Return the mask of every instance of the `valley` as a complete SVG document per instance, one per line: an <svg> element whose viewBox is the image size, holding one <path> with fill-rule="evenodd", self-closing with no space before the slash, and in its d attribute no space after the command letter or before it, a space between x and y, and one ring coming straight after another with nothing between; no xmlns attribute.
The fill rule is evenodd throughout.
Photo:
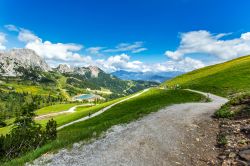
<svg viewBox="0 0 250 166"><path fill-rule="evenodd" d="M134 164L144 162L149 162L146 158L155 158L151 155L159 153L158 160L149 161L160 165L164 165L164 160L159 157L167 155L173 163L191 162L185 151L176 150L174 155L169 155L169 150L181 147L181 145L169 141L177 138L169 138L165 135L176 136L181 135L189 140L179 140L194 151L198 149L190 145L198 143L200 150L207 148L198 142L212 135L213 140L209 140L212 149L216 144L216 133L223 134L214 121L208 117L213 116L220 118L231 118L239 115L244 116L248 112L243 112L245 107L240 110L234 111L232 106L235 102L248 99L249 85L248 77L250 58L246 56L224 63L199 69L176 77L161 84L144 81L124 81L105 73L100 69L96 67L71 68L66 65L61 65L50 71L40 70L46 67L31 67L34 63L29 64L31 68L20 70L15 74L15 69L1 72L11 74L9 76L2 74L0 82L2 114L0 133L7 136L11 132L16 119L15 115L23 103L32 103L35 110L34 121L45 129L49 120L53 119L57 125L57 138L33 151L3 164L8 165L19 165L34 160L35 165L42 165L46 163L68 165L67 161L58 156L64 154L76 163L91 162L94 166L100 162L109 165L130 161ZM70 151L63 151L49 157L42 155L68 147L77 146L84 148L87 152L91 146L96 153L106 157L102 160L93 160L95 154L90 155L88 159L81 159L84 153L80 156L76 156ZM213 158L206 158L205 154L191 161L203 165L197 159L201 158L207 162L217 163L224 162L231 162L231 160L220 161L215 157L221 154L220 149L205 152ZM133 146L141 145L142 140L147 147L139 146L134 155L123 155ZM204 122L198 119L202 119L214 126L214 130L205 129ZM154 132L140 132L150 130L154 128L166 135L156 134L157 138L153 136ZM130 142L131 146L115 149L123 142ZM184 127L182 126L202 125L203 127L198 130L192 127ZM142 155L136 153L144 148L143 156L147 157L141 159ZM164 148L157 148L156 144L163 145L170 144ZM115 163L111 162L111 157L117 156ZM188 136L188 132L180 132L192 130L192 135ZM104 146L105 152L98 148L97 146ZM167 137L166 142L161 142L162 137ZM157 151L147 151L150 146ZM216 96L214 94L226 97L230 100ZM112 147L108 140L113 140ZM112 155L112 151L120 153ZM155 124L150 128L149 123ZM192 139L199 140L194 143ZM219 120L219 124L225 121ZM133 136L129 134L133 130ZM170 130L172 124L174 129ZM199 136L203 133L204 137ZM180 157L183 152L184 156Z"/></svg>
<svg viewBox="0 0 250 166"><path fill-rule="evenodd" d="M250 166L250 30L249 11L250 1L206 0L156 0L152 1L132 0L121 1L113 0L7 0L0 0L0 166Z"/></svg>

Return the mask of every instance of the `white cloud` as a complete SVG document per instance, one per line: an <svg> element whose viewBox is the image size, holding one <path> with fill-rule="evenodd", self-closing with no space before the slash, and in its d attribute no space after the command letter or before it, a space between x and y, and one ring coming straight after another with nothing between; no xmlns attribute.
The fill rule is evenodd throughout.
<svg viewBox="0 0 250 166"><path fill-rule="evenodd" d="M146 64L140 61L131 61L131 57L124 53L117 55L108 57L107 59L97 59L95 60L90 57L92 56L84 56L78 53L82 48L84 46L72 43L68 44L58 43L53 43L49 41L42 41L42 39L37 36L30 31L22 28L19 32L18 39L27 43L25 47L33 50L37 52L41 56L45 58L49 64L55 67L56 66L61 63L65 63L74 66L85 66L94 65L99 67L107 72L113 72L119 70L135 71L150 72L178 71L188 71L199 68L205 66L201 61L197 60L187 57L177 62L173 61L169 61L161 63L150 64ZM124 43L119 45L119 48L123 48L120 50L131 50L135 51L139 49L145 49L143 48L138 48L138 43L136 44L137 46L133 46ZM85 50L91 54L99 54L103 47L90 47Z"/></svg>
<svg viewBox="0 0 250 166"><path fill-rule="evenodd" d="M25 29L21 29L19 32L18 37L19 40L23 42L29 43L30 42L41 42L42 40L37 36L29 30Z"/></svg>
<svg viewBox="0 0 250 166"><path fill-rule="evenodd" d="M0 33L0 50L5 50L6 48L6 46L4 45L7 41L6 38L6 34L5 34L1 32Z"/></svg>
<svg viewBox="0 0 250 166"><path fill-rule="evenodd" d="M9 31L13 31L18 32L19 30L15 25L9 24L10 25L5 25L5 28L9 30Z"/></svg>
<svg viewBox="0 0 250 166"><path fill-rule="evenodd" d="M131 53L138 53L144 51L148 50L146 49L148 48L139 48L131 51L133 52Z"/></svg>
<svg viewBox="0 0 250 166"><path fill-rule="evenodd" d="M21 41L26 43L25 47L33 50L39 55L44 58L51 64L54 66L59 65L57 64L66 62L69 64L76 64L74 65L80 64L85 65L92 62L92 60L90 56L83 56L78 53L77 52L83 48L83 46L78 44L70 43L66 44L62 43L53 43L49 41L44 41L29 30L25 29L21 29L19 30L18 39Z"/></svg>
<svg viewBox="0 0 250 166"><path fill-rule="evenodd" d="M123 70L137 72L155 72L155 73L159 72L180 71L186 72L189 71L200 68L205 66L201 61L193 59L189 57L183 58L182 60L178 61L172 61L172 60L161 63L147 64L140 61L131 61L129 56L128 55L123 53L123 54L112 56L105 60L103 59L99 59L94 62L97 66L103 69L104 71L109 72L113 72L119 70Z"/></svg>
<svg viewBox="0 0 250 166"><path fill-rule="evenodd" d="M111 56L105 59L92 59L91 55L101 55L105 53L114 52L127 52L136 53L147 50L147 48L143 47L143 42L126 43L122 43L118 45L113 49L106 49L103 47L90 47L85 49L85 53L89 53L87 55L83 55L79 53L82 50L83 46L79 44L71 43L53 43L50 41L44 41L39 37L29 30L17 27L13 25L4 26L11 31L17 31L19 40L25 43L25 47L33 50L39 55L45 59L51 66L55 67L59 64L64 63L73 66L87 66L92 65L97 66L107 72L111 72L119 70L151 72L181 71L188 71L199 68L205 66L201 61L197 60L187 57L183 58L180 52L176 52L181 55L179 61L175 61L171 60L164 62L159 63L147 64L141 61L136 60L132 60L128 54L122 53L117 55ZM6 42L5 34L0 33L0 49L5 47L1 44ZM249 40L250 34L242 34L242 40ZM227 34L220 34L213 37L218 39ZM183 43L185 43L185 41L183 38Z"/></svg>
<svg viewBox="0 0 250 166"><path fill-rule="evenodd" d="M105 60L103 59L99 59L95 62L97 66L98 66L104 70L108 72L111 72L119 70L137 71L143 71L147 70L147 66L142 63L144 62L138 61L130 61L130 57L126 54L123 53L123 54L112 56Z"/></svg>
<svg viewBox="0 0 250 166"><path fill-rule="evenodd" d="M143 45L144 43L140 41L136 41L138 42L130 43L121 43L117 45L114 49L107 49L103 51L106 52L126 52L131 51L133 53L137 53L147 50L147 48L143 47Z"/></svg>
<svg viewBox="0 0 250 166"><path fill-rule="evenodd" d="M105 48L103 47L90 47L86 49L87 52L93 55L101 55L100 51Z"/></svg>
<svg viewBox="0 0 250 166"><path fill-rule="evenodd" d="M193 31L181 34L181 40L180 45L176 51L169 51L169 50L165 52L165 55L174 60L180 60L182 59L184 55L188 54L197 53L202 53L209 54L216 57L220 59L227 60L241 56L245 55L250 54L250 32L245 33L241 34L241 37L233 39L223 40L222 37L223 37L230 34L223 34L225 33L217 34L211 34L210 32L203 30L199 30L201 31Z"/></svg>
<svg viewBox="0 0 250 166"><path fill-rule="evenodd" d="M154 72L162 72L179 71L186 72L194 70L205 66L205 65L202 61L190 58L191 57L186 57L179 61L174 61L170 60L165 62L160 63L150 64L147 65L148 69L147 71Z"/></svg>

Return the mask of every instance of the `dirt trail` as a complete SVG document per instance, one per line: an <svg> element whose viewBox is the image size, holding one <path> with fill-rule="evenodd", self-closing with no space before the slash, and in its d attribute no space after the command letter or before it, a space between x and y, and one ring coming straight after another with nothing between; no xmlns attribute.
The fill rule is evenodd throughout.
<svg viewBox="0 0 250 166"><path fill-rule="evenodd" d="M72 113L76 111L74 110L78 107L85 106L92 106L95 104L89 103L85 104L83 104L74 106L70 108L66 111L57 112L53 113L46 114L35 117L35 120L47 119L48 118L64 114Z"/></svg>
<svg viewBox="0 0 250 166"><path fill-rule="evenodd" d="M213 146L215 142L216 134L216 125L212 125L210 115L222 105L227 102L227 99L210 94L209 95L212 101L208 103L190 103L173 105L151 114L137 121L135 121L126 125L120 125L112 127L105 135L106 136L86 145L82 145L81 143L76 143L71 150L64 149L55 154L47 154L34 161L34 165L58 165L62 166L71 165L75 165L98 166L96 165L109 166L123 165L130 166L151 166L186 165L207 165L208 161L212 161L217 154ZM206 93L198 92L206 95Z"/></svg>
<svg viewBox="0 0 250 166"><path fill-rule="evenodd" d="M96 111L93 115L92 113L91 116L86 116L82 118L71 122L61 126L56 129L59 130L66 127L76 123L84 121L99 115L108 110L114 106L118 104L133 98L137 97L146 92L151 88L147 88L149 89L145 89L141 92L136 94L124 99L110 105L102 109L97 112Z"/></svg>

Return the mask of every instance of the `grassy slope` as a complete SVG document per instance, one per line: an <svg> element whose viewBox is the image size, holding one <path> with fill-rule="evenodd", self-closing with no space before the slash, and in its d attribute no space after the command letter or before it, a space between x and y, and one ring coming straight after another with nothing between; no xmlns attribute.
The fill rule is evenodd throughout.
<svg viewBox="0 0 250 166"><path fill-rule="evenodd" d="M70 108L78 104L74 103L70 103L68 104L57 104L50 106L44 107L36 111L37 116L38 115L41 115L51 113L57 112L66 111Z"/></svg>
<svg viewBox="0 0 250 166"><path fill-rule="evenodd" d="M120 98L107 102L94 106L91 107L87 106L83 106L76 109L76 112L68 114L64 114L53 117L53 119L57 121L57 123L58 127L65 124L70 122L84 117L89 115L89 113L94 113L107 106L126 98L127 97L122 97L124 98ZM40 115L54 112L58 112L62 111L59 109L63 109L64 110L73 106L77 104L58 104L56 105L50 106L40 109L35 113L38 115ZM11 129L11 126L15 119L13 118L10 119L5 121L7 124L7 126L5 127L0 128L0 135L2 134L4 135L8 133ZM50 118L45 118L47 119L37 120L38 124L39 123L44 127L49 119L52 119Z"/></svg>
<svg viewBox="0 0 250 166"><path fill-rule="evenodd" d="M244 57L238 58L224 63L206 67L201 69L196 70L183 75L177 77L171 80L165 82L163 85L173 86L179 84L183 88L190 88L199 90L207 92L211 92L223 96L228 96L240 92L250 91L250 56L246 56Z"/></svg>
<svg viewBox="0 0 250 166"><path fill-rule="evenodd" d="M145 115L158 110L164 107L172 104L190 102L204 100L205 97L201 95L195 93L182 90L171 90L153 89L140 96L124 102L117 105L113 107L109 110L98 116L83 122L80 122L73 125L67 127L59 131L57 140L50 143L32 152L21 158L6 163L6 165L18 165L23 164L28 161L32 160L40 156L41 154L71 145L72 143L84 140L89 140L90 138L97 137L104 131L105 131L114 125L125 123L135 120ZM94 108L90 109L96 109L96 107L103 107L99 105Z"/></svg>

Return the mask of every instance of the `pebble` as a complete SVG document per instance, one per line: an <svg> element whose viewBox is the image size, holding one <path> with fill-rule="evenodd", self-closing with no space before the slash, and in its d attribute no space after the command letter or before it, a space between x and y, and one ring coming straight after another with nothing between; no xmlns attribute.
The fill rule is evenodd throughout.
<svg viewBox="0 0 250 166"><path fill-rule="evenodd" d="M233 158L237 156L236 155L234 152L230 152L232 153L229 153L229 158Z"/></svg>
<svg viewBox="0 0 250 166"><path fill-rule="evenodd" d="M248 149L246 150L240 151L239 154L240 157L248 161L250 161L250 149Z"/></svg>

